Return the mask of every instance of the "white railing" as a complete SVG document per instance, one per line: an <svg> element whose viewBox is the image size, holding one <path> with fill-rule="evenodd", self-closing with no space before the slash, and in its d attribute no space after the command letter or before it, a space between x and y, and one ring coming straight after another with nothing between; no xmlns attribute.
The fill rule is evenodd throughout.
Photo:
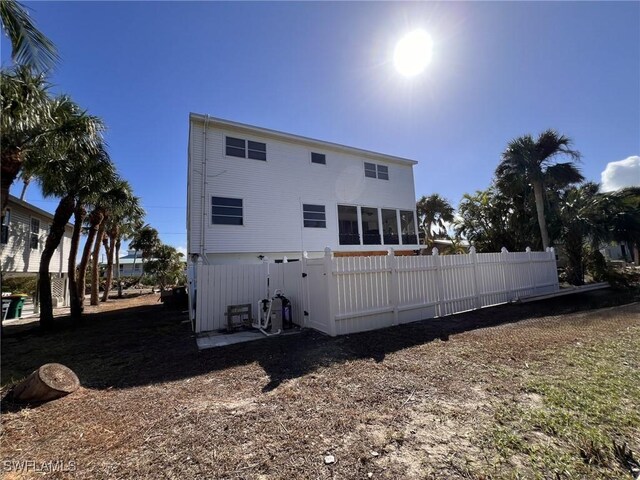
<svg viewBox="0 0 640 480"><path fill-rule="evenodd" d="M224 328L226 305L247 303L256 304L279 287L292 302L295 323L322 331L332 336L376 329L465 311L508 302L529 295L552 293L559 289L554 249L543 252L507 252L478 254L472 246L470 254L441 256L435 248L432 256L396 256L391 248L387 255L363 257L335 257L330 249L326 248L324 258L308 259L305 254L301 262L279 264L198 266L197 273L198 288L195 320L197 332Z"/></svg>

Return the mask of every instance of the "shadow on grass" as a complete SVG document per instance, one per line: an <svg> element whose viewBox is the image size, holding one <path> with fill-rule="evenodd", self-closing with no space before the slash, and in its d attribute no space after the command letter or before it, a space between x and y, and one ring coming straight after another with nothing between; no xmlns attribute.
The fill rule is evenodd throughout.
<svg viewBox="0 0 640 480"><path fill-rule="evenodd" d="M43 364L53 362L62 363L75 371L84 387L97 389L132 387L178 380L257 362L271 379L263 388L264 393L277 388L283 381L303 376L321 367L357 359L371 359L382 363L387 354L438 339L446 340L452 335L471 330L549 315L557 315L604 306L627 303L638 299L637 293L616 294L609 291L597 291L520 305L506 305L374 331L334 338L309 330L297 335L265 338L259 341L206 350L198 351L186 314L166 310L161 304L87 315L81 324L73 324L68 317L57 318L55 331L43 331L37 328L4 327L2 342L2 385L6 386L23 378Z"/></svg>

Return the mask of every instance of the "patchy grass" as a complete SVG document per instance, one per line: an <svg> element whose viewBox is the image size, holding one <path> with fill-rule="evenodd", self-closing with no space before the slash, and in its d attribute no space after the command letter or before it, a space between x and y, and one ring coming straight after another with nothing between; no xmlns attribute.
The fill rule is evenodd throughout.
<svg viewBox="0 0 640 480"><path fill-rule="evenodd" d="M78 392L36 408L8 408L2 415L2 461L74 461L75 472L56 472L55 478L166 478L285 479L298 478L373 479L632 478L623 465L638 457L640 443L637 417L638 391L640 304L593 310L588 308L616 303L615 294L600 292L544 302L499 307L372 332L330 339L313 331L199 352L184 316L164 309L153 295L124 302L110 302L77 326L59 318L60 330L48 333L25 327L6 327L2 339L3 391L43 363L57 361L75 370L84 386ZM40 477L35 471L3 471L3 478ZM325 465L324 456L333 454L336 463Z"/></svg>
<svg viewBox="0 0 640 480"><path fill-rule="evenodd" d="M499 406L495 414L496 424L485 438L485 449L497 451L502 469L495 478L513 478L513 468L525 473L527 478L600 478L605 479L622 478L634 471L633 454L637 455L640 450L640 328L634 327L624 332L617 338L587 346L579 345L557 353L553 361L531 366L540 373L528 379L519 402Z"/></svg>

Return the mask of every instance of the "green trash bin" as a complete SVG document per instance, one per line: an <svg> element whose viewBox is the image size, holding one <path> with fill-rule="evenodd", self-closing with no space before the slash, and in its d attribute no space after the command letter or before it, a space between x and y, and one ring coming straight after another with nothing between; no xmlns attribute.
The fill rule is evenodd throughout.
<svg viewBox="0 0 640 480"><path fill-rule="evenodd" d="M26 295L12 295L9 297L11 299L11 303L8 308L7 319L11 319L20 318L22 314L22 310L24 306Z"/></svg>

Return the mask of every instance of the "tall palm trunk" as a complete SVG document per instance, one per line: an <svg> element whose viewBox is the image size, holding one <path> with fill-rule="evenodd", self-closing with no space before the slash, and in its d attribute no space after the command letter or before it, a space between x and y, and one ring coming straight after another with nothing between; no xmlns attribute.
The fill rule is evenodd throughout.
<svg viewBox="0 0 640 480"><path fill-rule="evenodd" d="M84 307L84 303L86 286L86 274L89 262L91 251L100 226L103 220L104 216L102 209L96 208L91 213L89 217L90 225L88 233L88 237L85 244L78 273L77 283L78 287L80 304L80 312L82 313Z"/></svg>
<svg viewBox="0 0 640 480"><path fill-rule="evenodd" d="M118 289L118 298L122 298L123 294L122 290L122 286L119 257L121 245L121 235L118 235L115 245L115 264L117 277Z"/></svg>
<svg viewBox="0 0 640 480"><path fill-rule="evenodd" d="M39 286L40 290L39 294L41 311L40 316L40 323L42 327L50 327L53 322L53 307L51 287L51 280L49 270L50 262L55 251L64 235L66 225L73 213L75 204L74 196L65 196L61 200L55 212L49 235L47 237L41 257L39 269Z"/></svg>
<svg viewBox="0 0 640 480"><path fill-rule="evenodd" d="M23 163L22 151L19 149L6 149L2 153L1 157L0 176L1 202L1 215L4 216L7 207L10 188L19 173Z"/></svg>
<svg viewBox="0 0 640 480"><path fill-rule="evenodd" d="M104 219L98 228L94 244L92 260L92 276L91 287L90 304L93 306L97 306L99 302L99 282L100 278L99 271L99 261L100 249L102 245L102 240L104 236L105 224Z"/></svg>
<svg viewBox="0 0 640 480"><path fill-rule="evenodd" d="M115 246L115 229L111 229L105 236L103 240L107 256L107 263L105 275L106 279L105 288L103 293L102 302L106 302L111 288L111 284L113 280L113 269Z"/></svg>
<svg viewBox="0 0 640 480"><path fill-rule="evenodd" d="M547 227L545 216L544 205L544 195L543 186L541 181L533 181L534 192L536 207L537 214L537 218L540 230L542 242L543 250L547 251L546 250L550 245L549 237Z"/></svg>
<svg viewBox="0 0 640 480"><path fill-rule="evenodd" d="M76 273L76 259L79 246L79 240L86 211L80 201L78 201L74 210L74 224L68 261L68 270L70 298L71 316L73 320L80 320L82 313L83 303L81 299L84 295L84 285L80 286L78 282L79 274Z"/></svg>

